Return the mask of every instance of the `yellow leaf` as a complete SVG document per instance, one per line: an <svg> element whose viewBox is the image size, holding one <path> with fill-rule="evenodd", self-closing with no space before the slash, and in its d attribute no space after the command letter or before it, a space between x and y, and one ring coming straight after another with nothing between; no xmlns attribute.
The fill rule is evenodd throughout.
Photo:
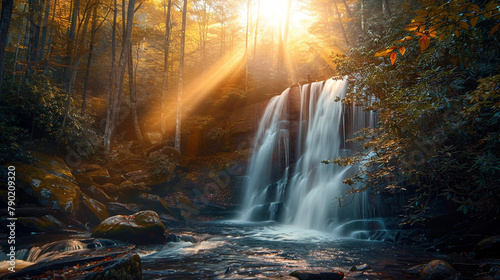
<svg viewBox="0 0 500 280"><path fill-rule="evenodd" d="M483 14L486 19L489 19L491 17L492 13L490 10L489 12L487 12Z"/></svg>
<svg viewBox="0 0 500 280"><path fill-rule="evenodd" d="M386 56L390 54L396 47L390 47L390 48L380 51L375 54L376 57Z"/></svg>
<svg viewBox="0 0 500 280"><path fill-rule="evenodd" d="M474 27L476 25L478 21L478 17L477 16L472 18L471 19L471 26Z"/></svg>
<svg viewBox="0 0 500 280"><path fill-rule="evenodd" d="M492 35L497 31L500 26L500 22L498 23L491 29L490 34L491 35Z"/></svg>
<svg viewBox="0 0 500 280"><path fill-rule="evenodd" d="M392 52L390 56L391 64L393 65L395 63L397 55L396 52Z"/></svg>
<svg viewBox="0 0 500 280"><path fill-rule="evenodd" d="M437 37L437 32L435 31L431 32L430 31L429 35L432 39L433 38Z"/></svg>
<svg viewBox="0 0 500 280"><path fill-rule="evenodd" d="M405 54L405 47L400 47L399 50L402 56L403 55Z"/></svg>
<svg viewBox="0 0 500 280"><path fill-rule="evenodd" d="M425 51L429 46L430 44L430 40L428 36L426 35L424 36L423 37L419 39L419 45L421 49L421 52Z"/></svg>
<svg viewBox="0 0 500 280"><path fill-rule="evenodd" d="M454 33L457 38L460 36L460 32L457 30L455 30Z"/></svg>

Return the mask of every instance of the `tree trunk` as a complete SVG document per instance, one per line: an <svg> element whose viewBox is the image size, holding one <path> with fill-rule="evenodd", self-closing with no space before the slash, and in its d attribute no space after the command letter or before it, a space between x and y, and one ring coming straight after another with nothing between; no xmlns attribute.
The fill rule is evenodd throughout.
<svg viewBox="0 0 500 280"><path fill-rule="evenodd" d="M90 39L89 48L89 52L88 54L86 68L84 82L84 86L82 96L82 105L81 112L82 110L82 115L85 113L86 107L87 88L88 82L93 53L95 36L97 31L97 11L98 5L95 5L94 8L92 18L92 23Z"/></svg>
<svg viewBox="0 0 500 280"><path fill-rule="evenodd" d="M48 26L48 20L50 13L50 0L46 0L46 2L44 16L42 27L43 27L42 31L42 35L40 44L40 48L38 58L39 56L38 60L42 61L44 58L45 43L46 41Z"/></svg>
<svg viewBox="0 0 500 280"><path fill-rule="evenodd" d="M66 52L65 64L66 66L63 73L63 82L66 90L69 91L70 69L74 55L72 52L74 50L75 40L75 35L77 23L78 16L79 12L80 0L74 0L74 4L72 11L71 22L70 27L68 33L68 40Z"/></svg>
<svg viewBox="0 0 500 280"><path fill-rule="evenodd" d="M169 60L170 38L170 29L171 31L170 22L170 16L171 12L172 0L168 0L168 6L166 9L166 29L165 34L164 57L164 70L163 75L162 92L161 127L161 133L163 137L165 137L166 131L166 118L165 114L166 100L168 84L168 64Z"/></svg>
<svg viewBox="0 0 500 280"><path fill-rule="evenodd" d="M110 129L112 112L113 102L113 86L115 65L116 47L116 36L117 14L117 0L114 0L113 14L112 35L112 41L111 45L112 51L111 64L111 68L109 80L109 88L108 99L105 128L103 140L104 140L104 146L106 150L109 150L111 138L107 138L111 136L108 132ZM105 152L109 154L109 151Z"/></svg>
<svg viewBox="0 0 500 280"><path fill-rule="evenodd" d="M30 14L31 18L30 31L30 42L29 40L30 45L29 62L33 68L37 61L38 57L39 47L40 31L41 19L40 10L43 6L43 0L41 3L37 0L29 0L30 8Z"/></svg>
<svg viewBox="0 0 500 280"><path fill-rule="evenodd" d="M387 0L382 0L382 6L383 12L385 15L390 16L391 14L391 12L389 6L389 1Z"/></svg>
<svg viewBox="0 0 500 280"><path fill-rule="evenodd" d="M346 46L349 46L349 42L343 25L340 13L338 9L337 3L336 0L334 0L334 4L338 19L340 27L346 43Z"/></svg>
<svg viewBox="0 0 500 280"><path fill-rule="evenodd" d="M182 110L183 83L184 61L185 41L186 26L187 14L187 4L188 0L183 0L182 23L181 38L180 53L179 76L177 108L176 121L175 145L175 149L181 153L181 132Z"/></svg>
<svg viewBox="0 0 500 280"><path fill-rule="evenodd" d="M111 117L107 126L108 128L105 132L104 139L108 140L107 141L105 147L105 153L109 155L111 146L110 143L116 127L119 113L120 106L121 96L123 89L123 82L125 73L125 69L127 65L127 60L130 53L131 38L133 23L135 0L129 0L127 14L126 28L124 31L123 44L118 64L116 76L113 93L113 101L111 111Z"/></svg>
<svg viewBox="0 0 500 280"><path fill-rule="evenodd" d="M14 1L12 0L2 0L2 10L0 20L0 92L1 88L3 79L4 70L5 52L8 38L8 32L10 24L13 7Z"/></svg>
<svg viewBox="0 0 500 280"><path fill-rule="evenodd" d="M132 45L130 45L128 64L129 74L128 72L129 80L130 105L130 107L132 114L133 124L137 139L141 144L143 141L142 133L139 125L137 111L137 101L135 85L136 83L136 73L134 73L134 69L132 51ZM136 68L139 62L139 55L137 52L137 61Z"/></svg>
<svg viewBox="0 0 500 280"><path fill-rule="evenodd" d="M248 89L248 72L249 68L248 61L248 43L249 39L250 12L250 6L251 0L247 0L247 11L246 32L245 51L245 91L249 90Z"/></svg>
<svg viewBox="0 0 500 280"><path fill-rule="evenodd" d="M254 55L253 53L254 58L256 57L257 47L257 41L258 31L260 16L261 4L261 0L258 0L257 14L255 27L254 42Z"/></svg>
<svg viewBox="0 0 500 280"><path fill-rule="evenodd" d="M361 30L364 31L365 31L365 23L364 8L364 4L365 0L360 0L360 9L361 25Z"/></svg>
<svg viewBox="0 0 500 280"><path fill-rule="evenodd" d="M21 22L17 37L17 41L16 48L14 63L13 67L12 84L14 86L16 74L18 61L19 49L21 36L22 30L24 26L24 17L26 10L26 4L23 9L23 12L21 18ZM0 84L1 86L1 82L0 80Z"/></svg>

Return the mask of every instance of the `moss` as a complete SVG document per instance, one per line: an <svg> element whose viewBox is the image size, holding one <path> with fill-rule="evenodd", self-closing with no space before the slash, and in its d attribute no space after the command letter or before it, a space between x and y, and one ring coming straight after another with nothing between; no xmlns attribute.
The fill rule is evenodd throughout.
<svg viewBox="0 0 500 280"><path fill-rule="evenodd" d="M142 211L130 216L120 215L113 216L108 218L95 228L92 234L92 237L106 238L119 240L139 244L151 244L164 243L166 239L164 234L166 230L160 219L160 218L156 212L148 210L149 211Z"/></svg>
<svg viewBox="0 0 500 280"><path fill-rule="evenodd" d="M62 213L74 213L79 205L79 200L81 192L78 186L72 182L64 178L48 172L51 169L46 169L35 166L19 163L16 164L16 170L23 176L18 176L20 179L19 187L28 194L37 197L38 201L44 206L50 207Z"/></svg>

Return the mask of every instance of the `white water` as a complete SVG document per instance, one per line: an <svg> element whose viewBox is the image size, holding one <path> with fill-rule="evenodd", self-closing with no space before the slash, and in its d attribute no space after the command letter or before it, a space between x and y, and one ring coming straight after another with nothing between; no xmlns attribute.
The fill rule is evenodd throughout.
<svg viewBox="0 0 500 280"><path fill-rule="evenodd" d="M351 155L352 143L345 140L353 137L353 132L375 124L375 113L365 111L358 106L348 106L339 101L346 95L347 81L330 79L325 82L319 82L302 86L300 90L300 117L294 118L288 108L291 91L287 89L279 96L274 97L270 102L261 120L253 149L253 155L250 162L246 184L246 192L242 219L247 220L276 220L305 229L330 230L352 219L364 219L376 216L376 208L366 200L367 194L345 195L348 187L342 181L356 170L352 166L343 167L332 164L326 165L320 161ZM289 162L294 151L296 162ZM296 139L291 139L291 135L295 135Z"/></svg>

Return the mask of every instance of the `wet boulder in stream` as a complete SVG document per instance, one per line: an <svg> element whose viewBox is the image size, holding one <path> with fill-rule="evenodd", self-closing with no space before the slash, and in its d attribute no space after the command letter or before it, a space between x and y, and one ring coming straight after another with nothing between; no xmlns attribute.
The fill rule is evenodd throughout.
<svg viewBox="0 0 500 280"><path fill-rule="evenodd" d="M292 276L300 280L340 280L344 278L344 274L340 271L331 271L327 272L313 271L298 270L291 273L290 272L290 276Z"/></svg>
<svg viewBox="0 0 500 280"><path fill-rule="evenodd" d="M130 216L120 215L110 217L105 220L95 228L92 234L92 237L97 237L120 240L121 241L130 242L136 244L158 244L165 243L166 239L165 234L166 229L161 221L159 216L156 212L148 210L149 211L142 211Z"/></svg>

